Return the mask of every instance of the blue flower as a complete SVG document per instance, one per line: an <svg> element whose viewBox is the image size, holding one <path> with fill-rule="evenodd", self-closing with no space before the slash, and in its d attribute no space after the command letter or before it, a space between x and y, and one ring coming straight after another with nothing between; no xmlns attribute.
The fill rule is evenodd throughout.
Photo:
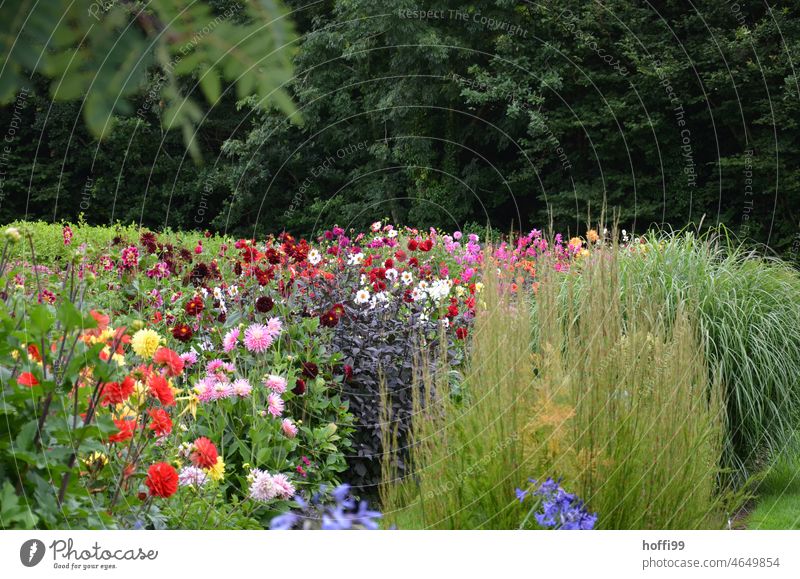
<svg viewBox="0 0 800 579"><path fill-rule="evenodd" d="M596 513L589 513L586 509L584 502L571 493L566 492L560 485L561 478L557 481L549 478L533 492L534 496L540 497L540 503L533 509L539 509L534 513L534 518L541 527L563 530L590 530L594 528L598 518ZM529 491L516 490L517 498L522 502ZM535 484L535 480L529 479Z"/></svg>

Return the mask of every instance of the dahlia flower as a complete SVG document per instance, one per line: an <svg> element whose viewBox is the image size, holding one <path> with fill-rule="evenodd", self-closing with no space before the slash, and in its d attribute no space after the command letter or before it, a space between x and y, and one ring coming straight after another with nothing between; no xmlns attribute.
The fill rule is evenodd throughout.
<svg viewBox="0 0 800 579"><path fill-rule="evenodd" d="M286 379L280 376L274 375L270 375L265 382L266 387L273 392L280 394L284 393L286 389L287 385Z"/></svg>
<svg viewBox="0 0 800 579"><path fill-rule="evenodd" d="M274 338L266 325L255 323L257 324L252 324L245 330L244 343L247 350L254 353L260 353L266 351L272 343Z"/></svg>
<svg viewBox="0 0 800 579"><path fill-rule="evenodd" d="M251 394L252 388L251 384L245 379L240 378L234 381L231 386L233 394L243 398L248 396Z"/></svg>
<svg viewBox="0 0 800 579"><path fill-rule="evenodd" d="M296 425L288 418L282 419L281 427L284 434L289 438L294 438L297 434L298 430Z"/></svg>
<svg viewBox="0 0 800 579"><path fill-rule="evenodd" d="M205 471L197 467L191 465L187 465L181 469L178 479L179 486L186 486L203 487L208 481L208 476Z"/></svg>
<svg viewBox="0 0 800 579"><path fill-rule="evenodd" d="M161 338L158 333L150 329L140 329L131 337L131 346L135 353L141 357L147 359L152 358L152 357L160 346Z"/></svg>
<svg viewBox="0 0 800 579"><path fill-rule="evenodd" d="M276 417L280 417L284 409L284 402L278 394L272 393L268 395L268 413Z"/></svg>
<svg viewBox="0 0 800 579"><path fill-rule="evenodd" d="M223 350L226 354L235 349L238 344L240 332L239 328L235 328L227 332L223 340Z"/></svg>

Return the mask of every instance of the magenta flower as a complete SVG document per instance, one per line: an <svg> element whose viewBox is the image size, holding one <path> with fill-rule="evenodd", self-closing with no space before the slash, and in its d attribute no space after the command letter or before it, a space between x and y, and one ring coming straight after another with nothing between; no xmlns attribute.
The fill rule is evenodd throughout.
<svg viewBox="0 0 800 579"><path fill-rule="evenodd" d="M274 340L274 336L267 326L255 323L250 325L245 331L244 344L248 351L255 353L260 353L267 350Z"/></svg>

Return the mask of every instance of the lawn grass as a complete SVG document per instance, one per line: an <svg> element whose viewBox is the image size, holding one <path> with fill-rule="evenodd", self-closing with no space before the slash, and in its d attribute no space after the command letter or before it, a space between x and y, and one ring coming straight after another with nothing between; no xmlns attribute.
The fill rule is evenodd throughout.
<svg viewBox="0 0 800 579"><path fill-rule="evenodd" d="M800 446L795 440L770 467L756 492L757 497L754 508L749 515L747 521L748 528L753 529L771 530L778 529L800 529Z"/></svg>

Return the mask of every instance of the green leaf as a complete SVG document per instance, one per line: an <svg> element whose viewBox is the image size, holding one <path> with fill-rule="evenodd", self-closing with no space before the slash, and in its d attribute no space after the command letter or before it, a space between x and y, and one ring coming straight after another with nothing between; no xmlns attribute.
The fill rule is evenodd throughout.
<svg viewBox="0 0 800 579"><path fill-rule="evenodd" d="M41 304L28 309L28 319L32 327L40 334L46 334L52 326L55 320L54 316L47 306Z"/></svg>

